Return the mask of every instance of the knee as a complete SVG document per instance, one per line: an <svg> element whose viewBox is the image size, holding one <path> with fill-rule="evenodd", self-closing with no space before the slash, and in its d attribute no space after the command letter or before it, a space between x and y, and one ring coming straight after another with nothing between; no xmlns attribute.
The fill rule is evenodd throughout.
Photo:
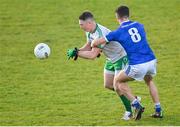
<svg viewBox="0 0 180 127"><path fill-rule="evenodd" d="M104 83L104 88L112 90L114 90L113 84L110 84Z"/></svg>
<svg viewBox="0 0 180 127"><path fill-rule="evenodd" d="M122 82L121 78L117 76L115 76L114 80L114 84L117 84Z"/></svg>
<svg viewBox="0 0 180 127"><path fill-rule="evenodd" d="M118 94L122 94L123 88L121 85L122 84L114 84L114 89Z"/></svg>
<svg viewBox="0 0 180 127"><path fill-rule="evenodd" d="M121 80L117 77L115 77L113 86L114 86L115 91L121 91Z"/></svg>

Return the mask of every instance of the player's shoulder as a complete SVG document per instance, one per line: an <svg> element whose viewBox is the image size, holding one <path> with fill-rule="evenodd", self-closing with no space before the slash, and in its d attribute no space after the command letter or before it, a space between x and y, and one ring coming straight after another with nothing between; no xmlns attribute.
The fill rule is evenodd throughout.
<svg viewBox="0 0 180 127"><path fill-rule="evenodd" d="M138 26L139 27L143 27L145 26L141 23L137 21L134 21L134 25Z"/></svg>
<svg viewBox="0 0 180 127"><path fill-rule="evenodd" d="M144 27L143 24L139 23L141 22L133 21L129 21L124 23L119 27L119 31L128 31L129 29L134 27L138 29L142 29Z"/></svg>
<svg viewBox="0 0 180 127"><path fill-rule="evenodd" d="M97 27L101 30L104 31L105 30L110 32L111 30L106 27L102 25L97 23Z"/></svg>
<svg viewBox="0 0 180 127"><path fill-rule="evenodd" d="M121 29L126 28L136 25L142 25L142 24L136 21L125 21L127 22L123 22L119 28L123 28Z"/></svg>

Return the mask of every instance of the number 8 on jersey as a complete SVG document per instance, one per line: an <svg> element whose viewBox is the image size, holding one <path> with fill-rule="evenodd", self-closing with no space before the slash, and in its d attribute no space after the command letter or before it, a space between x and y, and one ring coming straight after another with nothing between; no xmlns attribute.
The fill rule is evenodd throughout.
<svg viewBox="0 0 180 127"><path fill-rule="evenodd" d="M131 37L132 41L136 43L140 41L141 41L141 37L137 29L138 28L132 27L134 28L130 28L128 31Z"/></svg>

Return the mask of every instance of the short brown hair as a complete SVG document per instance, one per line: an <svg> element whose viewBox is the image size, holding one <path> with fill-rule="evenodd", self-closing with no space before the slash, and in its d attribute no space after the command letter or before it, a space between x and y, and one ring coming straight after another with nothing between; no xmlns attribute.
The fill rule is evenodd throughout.
<svg viewBox="0 0 180 127"><path fill-rule="evenodd" d="M93 14L89 11L85 11L79 16L79 20L83 20L84 21L90 18L93 19L94 18Z"/></svg>
<svg viewBox="0 0 180 127"><path fill-rule="evenodd" d="M126 6L119 6L115 11L117 14L119 18L125 17L129 17L129 8Z"/></svg>

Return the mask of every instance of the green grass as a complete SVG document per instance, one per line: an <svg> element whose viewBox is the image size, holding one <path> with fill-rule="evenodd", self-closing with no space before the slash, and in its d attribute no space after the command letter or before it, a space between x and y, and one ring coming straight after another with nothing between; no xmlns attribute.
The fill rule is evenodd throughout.
<svg viewBox="0 0 180 127"><path fill-rule="evenodd" d="M180 78L180 52L179 48L180 34L180 15L179 0L164 0L160 1L156 0L136 0L132 1L118 0L1 0L0 3L0 125L92 125L180 125ZM80 59L76 62L67 60L66 53L66 49L76 47L80 47L84 44L86 40L84 32L79 29L78 21L78 17L83 10L91 10L94 14L98 23L102 24L111 29L117 28L118 24L115 19L114 10L120 4L125 4L129 6L132 13L132 19L139 21L144 24L147 32L149 42L158 59L158 73L155 79L158 88L161 101L165 115L163 119L153 119L148 116L154 111L153 107L153 103L149 95L148 90L144 83L134 82L130 83L134 93L142 97L144 106L146 107L142 120L138 121L123 121L120 119L124 111L123 107L116 94L103 88L103 68L105 59L104 56L94 61ZM33 49L38 42L45 42L51 47L52 53L49 59L45 60L40 60L36 59L33 53Z"/></svg>

